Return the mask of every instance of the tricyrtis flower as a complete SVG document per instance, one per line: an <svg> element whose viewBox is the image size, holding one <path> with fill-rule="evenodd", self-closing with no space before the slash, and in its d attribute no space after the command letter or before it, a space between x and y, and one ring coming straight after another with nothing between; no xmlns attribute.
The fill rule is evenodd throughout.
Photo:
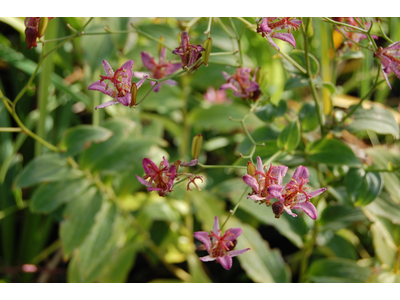
<svg viewBox="0 0 400 300"><path fill-rule="evenodd" d="M41 38L43 35L46 28L43 28L39 33L39 28L40 20L44 18L38 17L27 17L24 22L26 27L25 32L25 40L27 44L27 48L30 49L33 47L37 47L37 38ZM50 20L54 17L50 17L46 20ZM47 23L45 26L47 27Z"/></svg>
<svg viewBox="0 0 400 300"><path fill-rule="evenodd" d="M344 26L338 26L337 30L343 33L349 40L347 43L348 46L351 47L353 46L353 42L359 43L362 39L368 39L367 35L363 33L359 32L357 32L352 28L348 28ZM351 17L339 18L341 17L335 17L336 21L338 21L342 23L346 23L355 27L359 27L359 25L355 18ZM367 31L370 27L371 25L370 21L369 23L365 23L365 28ZM374 35L372 35L373 40L374 39L378 39L378 36ZM359 20L359 18L356 19Z"/></svg>
<svg viewBox="0 0 400 300"><path fill-rule="evenodd" d="M388 78L386 74L391 72L392 71L394 72L396 76L400 79L400 41L397 42L385 48L379 47L379 50L373 55L379 59L382 65L382 70L385 78L390 88L391 88Z"/></svg>
<svg viewBox="0 0 400 300"><path fill-rule="evenodd" d="M326 190L326 188L322 188L308 193L309 187L304 186L308 181L309 175L308 168L299 165L290 181L283 190L282 185L271 185L268 189L268 193L280 201L272 203L272 208L276 218L279 218L284 211L294 217L298 216L292 212L291 209L301 209L314 220L317 218L317 212L315 206L310 201L310 199L320 194Z"/></svg>
<svg viewBox="0 0 400 300"><path fill-rule="evenodd" d="M285 175L287 171L288 167L282 165L280 166L274 166L271 164L269 169L265 168L266 172L265 173L262 161L260 157L257 157L257 169L254 175L245 174L243 177L244 182L252 188L252 191L247 198L251 198L252 200L257 201L261 204L265 202L268 207L270 204L270 200L276 197L269 193L268 188L273 185L276 186L281 186L282 182L282 179Z"/></svg>
<svg viewBox="0 0 400 300"><path fill-rule="evenodd" d="M226 90L218 90L216 91L213 87L209 87L208 86L207 91L204 95L204 100L205 100L211 103L217 104L221 104L226 102L227 100Z"/></svg>
<svg viewBox="0 0 400 300"><path fill-rule="evenodd" d="M139 175L135 175L140 183L146 186L149 191L157 191L159 195L163 197L172 191L173 185L175 179L179 179L179 176L184 175L188 176L188 180L187 190L191 190L189 185L192 183L200 190L195 181L195 179L200 179L202 182L202 177L189 173L178 173L179 166L185 167L189 167L196 166L198 162L198 159L195 159L186 163L179 160L171 164L163 156L163 159L158 167L153 161L148 158L144 158L142 162L143 168L145 172L145 175L142 179Z"/></svg>
<svg viewBox="0 0 400 300"><path fill-rule="evenodd" d="M289 29L289 32L291 29L295 30L299 28L302 21L298 20L288 17L281 18L271 17L263 17L260 23L257 24L257 32L259 33L269 41L269 43L279 51L280 49L271 38L276 38L282 40L291 44L295 49L296 43L294 38L291 33L287 33L277 32L279 30Z"/></svg>
<svg viewBox="0 0 400 300"><path fill-rule="evenodd" d="M173 183L175 179L177 168L175 164L170 165L168 161L163 156L163 161L161 162L159 167L152 161L148 158L144 158L142 164L146 175L142 178L137 175L136 176L140 183L146 186L149 191L158 191L159 195L164 197L167 194L172 191ZM151 179L148 181L145 179Z"/></svg>
<svg viewBox="0 0 400 300"><path fill-rule="evenodd" d="M166 49L167 48L163 47L160 52L159 61L160 62L156 63L152 55L144 51L141 54L142 61L145 67L151 71L152 75L151 77L155 79L161 79L168 76L176 71L181 68L182 64L178 63L173 64L170 62L165 62L166 54ZM164 81L159 83L158 83L154 90L157 93L160 89L163 82L169 85L175 85L179 84L174 80L168 79ZM141 72L133 72L133 76L137 78L142 78L145 76L149 76L148 74ZM154 86L157 82L151 81L151 85Z"/></svg>
<svg viewBox="0 0 400 300"><path fill-rule="evenodd" d="M125 106L129 106L131 103L131 88L132 68L134 63L133 59L126 62L119 68L114 72L113 70L107 61L103 60L103 65L106 75L107 76L100 75L101 79L95 82L88 87L89 90L96 90L108 95L115 99L104 103L96 107L94 109L107 107L115 104L120 103ZM148 76L146 75L146 76L136 84L138 90ZM105 83L106 80L109 83Z"/></svg>
<svg viewBox="0 0 400 300"><path fill-rule="evenodd" d="M180 56L182 62L182 66L184 69L189 67L193 65L202 55L201 52L205 50L201 44L197 45L191 44L189 42L189 38L188 34L185 30L181 35L181 45L171 52Z"/></svg>
<svg viewBox="0 0 400 300"><path fill-rule="evenodd" d="M232 75L232 76L223 71L222 73L225 78L228 81L220 87L220 90L224 90L229 89L233 90L233 96L240 97L244 100L248 98L255 101L260 97L261 93L259 85L256 81L256 76L258 69L256 69L253 76L252 81L250 81L250 76L251 68L237 68L236 74Z"/></svg>
<svg viewBox="0 0 400 300"><path fill-rule="evenodd" d="M203 231L195 232L194 237L203 243L205 248L210 255L204 257L200 257L200 260L204 261L204 262L217 260L226 270L230 270L232 266L232 258L241 254L251 249L249 248L241 250L234 250L237 243L238 236L242 233L242 229L238 228L232 228L227 230L223 236L219 227L219 221L217 216L215 216L213 229L210 233ZM200 250L204 247L200 247L199 246Z"/></svg>

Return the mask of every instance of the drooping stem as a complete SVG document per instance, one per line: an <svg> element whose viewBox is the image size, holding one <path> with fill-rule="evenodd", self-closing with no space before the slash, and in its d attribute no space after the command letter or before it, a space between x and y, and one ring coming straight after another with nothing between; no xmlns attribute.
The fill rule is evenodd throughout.
<svg viewBox="0 0 400 300"><path fill-rule="evenodd" d="M239 64L241 68L243 65L243 59L241 47L241 40L239 34L233 21L231 17L229 19L231 23L231 25L235 33L236 38L238 46L239 56Z"/></svg>
<svg viewBox="0 0 400 300"><path fill-rule="evenodd" d="M228 221L232 215L234 215L236 211L239 206L240 203L248 191L249 190L249 186L247 186L247 187L244 191L242 195L240 197L237 203L234 208L228 216L224 223L222 225L220 229L222 230L220 231L222 231L225 225Z"/></svg>
<svg viewBox="0 0 400 300"><path fill-rule="evenodd" d="M207 30L203 33L207 35L207 38L210 37L211 26L212 22L212 17L210 17L209 20Z"/></svg>
<svg viewBox="0 0 400 300"><path fill-rule="evenodd" d="M132 23L130 24L136 31L136 32L162 45L166 47L168 50L173 51L174 49L169 46L163 42L163 41L152 36L147 33L144 32L137 27L133 24Z"/></svg>

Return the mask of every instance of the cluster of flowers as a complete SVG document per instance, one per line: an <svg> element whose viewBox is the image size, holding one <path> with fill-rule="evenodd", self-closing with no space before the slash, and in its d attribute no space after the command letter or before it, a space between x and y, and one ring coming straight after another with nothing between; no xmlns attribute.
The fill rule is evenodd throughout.
<svg viewBox="0 0 400 300"><path fill-rule="evenodd" d="M288 167L283 165L277 166L270 165L269 169L265 168L265 172L261 158L257 156L257 168L250 162L248 162L248 174L243 176L244 182L252 188L252 192L249 194L249 198L260 204L264 203L268 206L271 206L276 218L279 218L283 211L294 217L298 216L292 212L291 209L301 209L314 220L317 218L317 212L315 207L310 201L310 199L324 192L327 188L321 188L311 192L306 191L310 189L304 186L309 180L309 173L306 167L300 166L297 168L289 183L284 187L282 184L282 179L286 174ZM272 203L269 201L275 198L279 200Z"/></svg>
<svg viewBox="0 0 400 300"><path fill-rule="evenodd" d="M30 50L33 47L37 47L37 38L41 38L44 34L47 28L49 20L50 20L54 17L29 17L25 19L25 40L27 44L27 48Z"/></svg>

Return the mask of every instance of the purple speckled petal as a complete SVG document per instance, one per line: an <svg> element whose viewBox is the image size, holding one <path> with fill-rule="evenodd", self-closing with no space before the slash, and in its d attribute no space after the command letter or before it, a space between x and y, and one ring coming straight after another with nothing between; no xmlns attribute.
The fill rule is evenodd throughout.
<svg viewBox="0 0 400 300"><path fill-rule="evenodd" d="M173 85L178 85L178 82L172 79L168 79L162 82L159 82L161 83L159 84L164 83L168 85L175 86Z"/></svg>
<svg viewBox="0 0 400 300"><path fill-rule="evenodd" d="M159 65L162 65L164 63L166 56L166 48L164 47L163 46L160 52L159 59Z"/></svg>
<svg viewBox="0 0 400 300"><path fill-rule="evenodd" d="M149 192L154 191L158 191L156 192L161 191L163 191L163 189L161 188L148 187L148 189L147 187L148 191L151 191Z"/></svg>
<svg viewBox="0 0 400 300"><path fill-rule="evenodd" d="M173 182L174 182L177 169L177 166L176 165L172 165L169 169L170 176L169 177L169 181L167 185L168 191L172 191L171 190L173 186Z"/></svg>
<svg viewBox="0 0 400 300"><path fill-rule="evenodd" d="M385 71L383 70L382 70L384 77L390 89L392 89L392 88L387 75Z"/></svg>
<svg viewBox="0 0 400 300"><path fill-rule="evenodd" d="M211 242L209 237L209 233L204 231L200 231L198 232L194 232L193 236L204 244L208 252L210 252L211 246Z"/></svg>
<svg viewBox="0 0 400 300"><path fill-rule="evenodd" d="M221 265L224 269L229 270L231 269L232 265L232 257L228 255L226 255L222 257L217 257L217 260Z"/></svg>
<svg viewBox="0 0 400 300"><path fill-rule="evenodd" d="M291 208L295 209L299 209L303 210L306 214L314 220L317 218L317 211L314 205L310 202L304 202L302 203L298 203L294 206Z"/></svg>
<svg viewBox="0 0 400 300"><path fill-rule="evenodd" d="M216 258L214 258L208 255L209 256L200 257L199 259L204 262L214 261Z"/></svg>
<svg viewBox="0 0 400 300"><path fill-rule="evenodd" d="M385 49L387 50L393 50L400 49L400 41L396 42L390 45Z"/></svg>
<svg viewBox="0 0 400 300"><path fill-rule="evenodd" d="M120 103L114 100L112 100L107 102L106 102L100 105L95 107L95 110L97 110L97 108L104 108L118 103Z"/></svg>
<svg viewBox="0 0 400 300"><path fill-rule="evenodd" d="M120 73L122 76L122 80L125 85L129 85L130 87L131 83L132 73L132 69L134 62L133 60L128 60L128 61L124 63L121 67L124 70Z"/></svg>
<svg viewBox="0 0 400 300"><path fill-rule="evenodd" d="M240 228L231 228L226 231L225 234L228 233L225 239L225 241L234 241L239 236L242 234L242 229Z"/></svg>
<svg viewBox="0 0 400 300"><path fill-rule="evenodd" d="M181 68L182 68L182 63L177 63L173 64L169 64L167 68L166 69L166 76L167 76L175 72Z"/></svg>
<svg viewBox="0 0 400 300"><path fill-rule="evenodd" d="M131 93L127 93L124 97L118 97L117 100L122 104L125 106L129 106L131 102Z"/></svg>
<svg viewBox="0 0 400 300"><path fill-rule="evenodd" d="M107 76L113 76L114 74L114 72L112 68L106 60L103 60L103 67Z"/></svg>
<svg viewBox="0 0 400 300"><path fill-rule="evenodd" d="M274 47L279 51L280 51L280 49L268 34L266 37L270 44Z"/></svg>
<svg viewBox="0 0 400 300"><path fill-rule="evenodd" d="M113 98L116 96L115 90L114 92L111 88L106 88L107 84L104 82L97 81L93 83L88 87L88 90L94 90L99 91Z"/></svg>
<svg viewBox="0 0 400 300"><path fill-rule="evenodd" d="M148 77L150 76L146 75L140 80L140 81L136 83L137 89L139 89L143 83L144 83L147 78Z"/></svg>
<svg viewBox="0 0 400 300"><path fill-rule="evenodd" d="M251 83L250 81L250 85L246 90L246 92L250 93L251 92L255 91L259 89L259 84L256 82L252 81Z"/></svg>
<svg viewBox="0 0 400 300"><path fill-rule="evenodd" d="M262 172L264 172L264 168L262 160L258 155L257 160L257 171ZM258 175L258 179L260 182L263 178L262 175Z"/></svg>
<svg viewBox="0 0 400 300"><path fill-rule="evenodd" d="M243 181L248 185L258 194L259 192L259 185L257 181L253 176L247 174L243 176Z"/></svg>
<svg viewBox="0 0 400 300"><path fill-rule="evenodd" d="M293 213L290 208L286 207L284 207L284 209L286 212L287 213L292 216L295 217L297 217L297 214Z"/></svg>
<svg viewBox="0 0 400 300"><path fill-rule="evenodd" d="M318 189L314 191L307 193L309 195L309 199L310 199L321 194L322 193L327 189L325 188L320 188L322 189ZM301 201L306 200L306 198L304 194L300 194L296 197L296 201L299 202L303 202Z"/></svg>
<svg viewBox="0 0 400 300"><path fill-rule="evenodd" d="M282 186L277 184L272 184L274 185L270 185L267 189L268 193L275 198L283 202L284 200L282 196L282 192L283 188Z"/></svg>
<svg viewBox="0 0 400 300"><path fill-rule="evenodd" d="M247 199L248 199L250 198L256 202L261 200L265 200L265 197L261 197L257 195L250 195L252 196L248 196Z"/></svg>
<svg viewBox="0 0 400 300"><path fill-rule="evenodd" d="M263 16L262 21L260 24L260 31L262 32L269 33L273 30L268 26L268 19L264 17Z"/></svg>
<svg viewBox="0 0 400 300"><path fill-rule="evenodd" d="M296 46L296 42L292 34L288 33L284 33L276 32L270 35L274 38L276 38L282 40L289 43L290 44L295 48Z"/></svg>
<svg viewBox="0 0 400 300"><path fill-rule="evenodd" d="M135 175L140 183L143 185L145 185L147 187L151 187L152 185L146 180L145 180L137 175Z"/></svg>
<svg viewBox="0 0 400 300"><path fill-rule="evenodd" d="M223 84L220 88L220 90L232 89L234 92L238 92L238 89L231 83L227 83Z"/></svg>
<svg viewBox="0 0 400 300"><path fill-rule="evenodd" d="M230 75L224 71L222 71L222 75L224 76L225 80L227 80L228 81L231 77L231 75Z"/></svg>
<svg viewBox="0 0 400 300"><path fill-rule="evenodd" d="M247 96L248 95L244 94L234 91L233 94L236 98L237 97L246 98Z"/></svg>
<svg viewBox="0 0 400 300"><path fill-rule="evenodd" d="M145 51L144 51L142 52L141 53L141 58L144 66L148 69L152 71L156 68L156 62L155 64L153 56L149 53Z"/></svg>
<svg viewBox="0 0 400 300"><path fill-rule="evenodd" d="M251 249L252 248L245 248L247 249L237 250L236 250L228 252L228 255L232 257L234 257L242 254Z"/></svg>
<svg viewBox="0 0 400 300"><path fill-rule="evenodd" d="M192 167L197 165L198 163L198 159L194 159L186 163L185 162L181 162L180 165L186 167Z"/></svg>
<svg viewBox="0 0 400 300"><path fill-rule="evenodd" d="M162 83L163 82L159 82L155 88L152 90L155 92L157 92L161 89ZM155 83L156 82L151 82L152 87Z"/></svg>
<svg viewBox="0 0 400 300"><path fill-rule="evenodd" d="M309 173L307 168L302 166L299 166L294 173L293 177L292 175L292 179L294 179L297 183L301 182L299 180L299 178L307 179L307 181L309 177Z"/></svg>
<svg viewBox="0 0 400 300"><path fill-rule="evenodd" d="M152 161L148 158L144 158L142 162L142 165L144 170L146 174L146 175L150 174L154 172L153 170L159 170L158 166Z"/></svg>

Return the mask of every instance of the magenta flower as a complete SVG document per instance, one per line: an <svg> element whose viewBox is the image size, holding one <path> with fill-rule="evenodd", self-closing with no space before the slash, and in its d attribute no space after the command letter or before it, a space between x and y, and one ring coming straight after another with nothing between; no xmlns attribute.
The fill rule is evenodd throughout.
<svg viewBox="0 0 400 300"><path fill-rule="evenodd" d="M251 249L249 248L241 250L234 250L237 243L237 237L242 233L242 229L238 228L232 228L227 230L223 236L221 236L221 231L219 228L219 220L217 216L215 216L213 229L210 233L203 231L195 232L193 236L204 244L204 247L199 246L199 250L206 250L210 254L204 257L200 257L199 259L205 262L217 260L226 270L230 270L232 266L232 257L234 257L244 253Z"/></svg>
<svg viewBox="0 0 400 300"><path fill-rule="evenodd" d="M39 33L39 26L41 17L27 17L24 22L26 27L25 32L25 42L26 40L28 50L29 50L33 47L37 47L37 38L41 37ZM50 20L54 17L50 17L48 19Z"/></svg>
<svg viewBox="0 0 400 300"><path fill-rule="evenodd" d="M107 76L100 75L101 79L91 84L87 89L92 90L100 91L104 94L108 95L115 99L104 103L94 108L104 108L115 104L120 103L125 106L129 106L131 103L131 87L132 69L134 62L132 59L124 63L121 67L117 69L115 73L107 61L103 60L103 66ZM148 76L146 75L146 76L136 84L138 90ZM107 84L103 81L109 80Z"/></svg>
<svg viewBox="0 0 400 300"><path fill-rule="evenodd" d="M265 167L266 172L265 173L262 161L260 157L257 157L257 169L254 176L247 174L243 176L243 181L252 188L252 192L248 198L250 198L256 202L259 201L260 204L265 202L268 207L270 204L270 200L276 197L269 193L268 188L273 185L282 186L282 179L286 174L288 167L283 165L279 166L273 166L271 163L269 170Z"/></svg>
<svg viewBox="0 0 400 300"><path fill-rule="evenodd" d="M202 55L201 52L205 50L201 44L197 45L191 44L189 42L189 38L188 34L185 30L181 35L181 45L171 52L180 56L182 62L182 66L184 69L189 67L193 65Z"/></svg>
<svg viewBox="0 0 400 300"><path fill-rule="evenodd" d="M280 18L272 17L263 17L260 23L257 24L257 32L262 34L263 37L267 38L270 44L274 47L280 52L280 49L271 38L276 38L284 41L290 43L295 49L296 43L294 38L291 33L287 33L277 32L278 30L289 29L289 32L291 29L295 30L299 28L302 21L300 20L293 19L289 17Z"/></svg>
<svg viewBox="0 0 400 300"><path fill-rule="evenodd" d="M205 100L212 103L219 104L225 103L227 100L226 90L218 90L216 91L213 87L209 87L208 86L207 91L204 95L204 100Z"/></svg>
<svg viewBox="0 0 400 300"><path fill-rule="evenodd" d="M182 67L182 63L177 63L173 64L170 62L165 62L166 54L166 48L164 47L160 50L159 63L157 64L154 59L152 55L144 51L141 54L142 61L145 67L150 70L152 74L152 78L157 79L161 79L173 73ZM169 79L158 83L156 87L154 88L154 92L158 92L164 82L169 85L175 85L179 84L174 80ZM142 78L149 75L143 72L133 72L133 76L137 78ZM151 85L154 86L157 82L151 81Z"/></svg>
<svg viewBox="0 0 400 300"><path fill-rule="evenodd" d="M379 47L379 50L373 55L379 59L382 65L382 70L385 78L391 90L391 86L387 75L391 71L393 71L398 78L400 79L400 41L397 42L385 48Z"/></svg>
<svg viewBox="0 0 400 300"><path fill-rule="evenodd" d="M225 78L228 81L220 87L220 90L224 90L229 89L233 90L233 96L240 97L244 100L248 98L255 101L260 97L261 93L259 85L256 81L256 75L258 71L258 67L255 71L252 81L250 81L250 76L251 68L238 68L235 75L230 76L230 75L223 71L222 73Z"/></svg>
<svg viewBox="0 0 400 300"><path fill-rule="evenodd" d="M279 201L273 203L272 208L276 218L280 217L284 210L290 215L294 217L298 216L292 212L291 209L301 209L310 217L314 220L317 218L317 212L315 206L310 201L310 199L320 194L326 190L326 188L322 188L311 192L306 192L310 188L303 186L308 182L309 174L308 169L300 165L296 170L289 183L284 188L279 184L268 186L268 192L269 194L279 200Z"/></svg>
<svg viewBox="0 0 400 300"><path fill-rule="evenodd" d="M149 158L144 158L142 162L143 168L146 174L143 178L142 178L137 175L135 175L140 183L146 186L149 191L157 191L159 195L163 197L172 191L173 183L175 179L177 168L175 164L170 165L168 161L163 156L163 161L161 162L159 167L153 162ZM149 181L145 180L149 178L151 179Z"/></svg>

